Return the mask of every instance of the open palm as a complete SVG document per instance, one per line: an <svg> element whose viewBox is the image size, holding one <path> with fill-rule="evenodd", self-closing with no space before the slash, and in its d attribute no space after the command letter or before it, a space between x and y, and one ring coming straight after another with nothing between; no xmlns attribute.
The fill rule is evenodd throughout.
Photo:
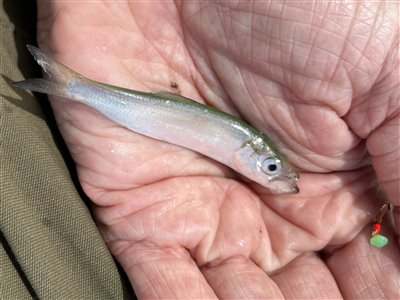
<svg viewBox="0 0 400 300"><path fill-rule="evenodd" d="M119 126L85 105L63 101L52 101L60 129L76 163L81 184L93 203L93 211L99 227L109 247L128 275L138 297L193 298L281 298L395 297L398 293L399 270L395 266L400 262L399 245L395 239L385 248L378 250L368 246L369 228L365 227L382 201L376 193L377 179L391 201L397 206L399 199L399 86L397 46L398 29L394 28L396 7L374 4L338 5L334 4L245 2L236 4L201 2L87 2L39 1L38 37L41 48L69 67L92 79L143 91L169 90L240 116L269 135L301 173L299 195L273 196L255 183L247 182L226 167L191 151L142 136ZM361 274L369 278L376 276L375 281L366 282ZM314 253L323 249L321 257ZM388 229L386 235L395 235Z"/></svg>

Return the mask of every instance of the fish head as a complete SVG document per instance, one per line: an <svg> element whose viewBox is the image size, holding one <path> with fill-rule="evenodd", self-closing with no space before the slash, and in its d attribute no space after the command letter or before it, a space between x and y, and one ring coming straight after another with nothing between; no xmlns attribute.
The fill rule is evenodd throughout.
<svg viewBox="0 0 400 300"><path fill-rule="evenodd" d="M263 138L259 138L246 143L234 153L232 161L232 167L241 174L267 188L274 194L281 194L298 193L299 189L297 183L299 176L279 151L268 143Z"/></svg>

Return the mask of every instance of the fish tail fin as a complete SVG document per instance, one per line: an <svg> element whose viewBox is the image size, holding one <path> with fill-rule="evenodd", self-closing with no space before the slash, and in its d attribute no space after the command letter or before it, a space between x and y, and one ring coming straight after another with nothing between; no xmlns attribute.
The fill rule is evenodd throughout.
<svg viewBox="0 0 400 300"><path fill-rule="evenodd" d="M19 88L41 93L67 98L68 97L67 88L61 84L59 83L44 79L40 78L32 78L34 79L29 79L22 81L17 82L13 82L13 85Z"/></svg>
<svg viewBox="0 0 400 300"><path fill-rule="evenodd" d="M46 73L49 77L45 79L39 78L30 79L18 82L13 83L16 87L33 91L43 93L54 95L62 97L68 97L68 85L72 80L77 81L84 80L84 77L60 63L43 53L40 49L31 45L27 45L28 49L34 58Z"/></svg>

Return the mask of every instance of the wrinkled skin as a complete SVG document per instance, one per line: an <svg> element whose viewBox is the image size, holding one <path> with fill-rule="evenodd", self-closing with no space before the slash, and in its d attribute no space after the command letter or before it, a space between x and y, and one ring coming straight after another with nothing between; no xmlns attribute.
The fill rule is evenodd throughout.
<svg viewBox="0 0 400 300"><path fill-rule="evenodd" d="M245 298L397 298L399 294L399 209L399 107L398 4L377 2L337 4L326 1L318 4L293 2L217 3L202 1L180 3L166 2L107 2L39 1L38 35L40 47L68 66L93 79L121 86L147 91L170 90L240 116L267 133L301 172L300 195L272 196L257 184L245 182L229 169L193 152L136 134L118 126L84 105L51 99L55 114L61 131L76 163L81 184L93 203L93 211L99 228L111 251L127 273L139 298ZM385 222L382 230L390 239L389 245L379 251L368 244L371 231L369 222L383 201L376 193L377 181L394 205L394 227Z"/></svg>

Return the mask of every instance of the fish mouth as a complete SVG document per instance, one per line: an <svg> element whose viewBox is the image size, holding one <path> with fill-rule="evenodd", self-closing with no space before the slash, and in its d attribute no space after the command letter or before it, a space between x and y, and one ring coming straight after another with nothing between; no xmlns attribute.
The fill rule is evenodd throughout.
<svg viewBox="0 0 400 300"><path fill-rule="evenodd" d="M286 188L283 188L275 190L276 191L272 190L272 192L275 194L298 194L300 191L299 187L295 184L295 185L290 186Z"/></svg>
<svg viewBox="0 0 400 300"><path fill-rule="evenodd" d="M290 193L296 194L300 192L300 190L298 186L296 185L295 184L292 188L291 192Z"/></svg>
<svg viewBox="0 0 400 300"><path fill-rule="evenodd" d="M298 186L297 185L297 181L299 180L299 176L297 173L293 173L288 176L283 176L277 177L270 181L269 185L269 189L270 187L272 193L277 194L296 194L300 192L300 190Z"/></svg>

